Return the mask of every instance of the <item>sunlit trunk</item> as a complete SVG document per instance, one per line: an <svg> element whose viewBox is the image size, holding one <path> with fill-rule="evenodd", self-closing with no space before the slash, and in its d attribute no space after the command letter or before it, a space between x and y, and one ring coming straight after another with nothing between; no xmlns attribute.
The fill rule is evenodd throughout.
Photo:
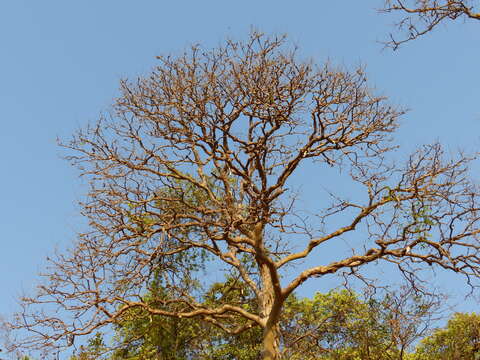
<svg viewBox="0 0 480 360"><path fill-rule="evenodd" d="M279 320L283 301L275 298L275 293L270 274L264 266L261 271L263 284L261 304L262 308L262 313L265 324L263 332L262 360L280 360L280 331Z"/></svg>
<svg viewBox="0 0 480 360"><path fill-rule="evenodd" d="M280 346L279 348L280 336L279 325L277 321L270 323L267 322L267 326L264 328L263 339L263 347L262 360L280 360Z"/></svg>

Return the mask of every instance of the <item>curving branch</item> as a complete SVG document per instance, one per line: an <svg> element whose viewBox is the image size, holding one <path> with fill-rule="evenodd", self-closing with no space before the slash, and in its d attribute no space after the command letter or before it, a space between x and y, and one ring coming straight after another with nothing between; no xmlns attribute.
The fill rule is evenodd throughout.
<svg viewBox="0 0 480 360"><path fill-rule="evenodd" d="M418 38L432 31L439 24L460 19L465 19L480 20L480 10L474 1L468 0L387 0L380 11L386 13L397 13L401 14L401 19L396 25L398 31L402 34L398 37L390 34L390 40L386 42L387 46L391 47L395 50L404 43Z"/></svg>

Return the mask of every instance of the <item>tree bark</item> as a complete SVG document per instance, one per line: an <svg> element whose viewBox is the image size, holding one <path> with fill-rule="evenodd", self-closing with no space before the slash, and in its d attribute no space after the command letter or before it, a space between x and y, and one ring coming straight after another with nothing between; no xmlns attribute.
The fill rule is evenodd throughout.
<svg viewBox="0 0 480 360"><path fill-rule="evenodd" d="M263 337L263 345L262 360L280 360L280 349L279 345L280 337L280 332L279 325L278 321L267 321L266 327L264 328Z"/></svg>
<svg viewBox="0 0 480 360"><path fill-rule="evenodd" d="M280 331L279 322L281 310L283 302L281 298L279 298L275 291L271 274L265 264L261 268L261 273L263 284L261 304L262 308L262 317L265 322L263 332L262 360L280 360Z"/></svg>

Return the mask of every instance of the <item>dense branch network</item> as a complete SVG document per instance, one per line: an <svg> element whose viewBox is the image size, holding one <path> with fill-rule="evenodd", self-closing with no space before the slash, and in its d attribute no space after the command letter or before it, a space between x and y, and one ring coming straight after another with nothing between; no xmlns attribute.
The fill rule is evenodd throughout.
<svg viewBox="0 0 480 360"><path fill-rule="evenodd" d="M27 329L29 336L16 340L15 346L39 349L65 346L67 337L91 334L101 327L117 324L134 309L169 318L196 318L234 335L257 325L264 329L264 359L278 359L278 324L285 301L306 279L343 272L355 275L363 265L384 261L395 265L414 287L421 279L422 269L433 266L463 274L474 287L479 271L479 189L468 178L469 157L462 154L449 161L438 144L424 146L407 159L405 166L386 159L395 147L390 136L396 130L398 117L404 114L368 88L362 68L352 72L299 60L282 37L268 37L254 33L247 42L228 41L225 46L208 52L196 47L179 57L159 57L159 64L148 76L121 83L121 94L112 111L95 124L77 133L71 142L62 144L73 152L68 157L90 183L90 190L81 206L90 230L80 235L71 250L52 257L37 294L22 298L23 310L9 326L13 329ZM295 201L294 176L307 165L317 183L328 182L321 177L332 171L348 179L361 194L347 194L344 188L333 194L331 204L322 193L307 195L318 198L318 211L314 220L304 218ZM325 262L317 249L355 233L352 252L340 252L334 262ZM233 283L241 284L242 296L228 297ZM211 296L213 282L221 287L221 296ZM293 279L283 284L287 268ZM313 265L302 268L307 257Z"/></svg>

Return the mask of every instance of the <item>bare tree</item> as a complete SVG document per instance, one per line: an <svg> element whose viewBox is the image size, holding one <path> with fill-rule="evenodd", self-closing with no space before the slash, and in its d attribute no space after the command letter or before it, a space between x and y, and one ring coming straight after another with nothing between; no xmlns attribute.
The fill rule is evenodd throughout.
<svg viewBox="0 0 480 360"><path fill-rule="evenodd" d="M115 324L136 308L164 317L193 318L208 322L233 335L255 326L263 328L263 359L280 359L279 321L286 298L308 279L342 272L346 277L361 276L365 264L392 263L414 288L422 279L423 269L441 268L464 275L471 287L479 273L479 190L467 177L470 158L462 154L447 160L439 144L423 146L403 164L393 158L391 136L403 111L389 105L384 97L375 95L368 86L362 68L352 72L300 60L283 37L267 37L253 32L246 42L227 41L224 46L207 52L195 47L178 57L158 57L159 65L147 76L121 83L121 93L110 115L102 117L96 124L78 132L70 142L62 144L73 151L69 158L90 182L90 189L82 205L82 214L89 220L90 230L79 235L71 250L52 257L36 295L20 299L23 309L8 326L22 330L15 344L20 348L47 349L70 345L76 337L92 333L102 327ZM294 175L299 173L315 181L320 189L334 173L351 181L350 186L331 191L306 194L318 204L316 216L306 217L296 203ZM255 305L238 295L229 300L227 284L223 296L205 297L208 285L222 274L249 289ZM325 255L324 245L349 237L353 250ZM159 281L164 290L155 295Z"/></svg>
<svg viewBox="0 0 480 360"><path fill-rule="evenodd" d="M408 357L408 349L426 335L430 331L432 323L441 319L441 315L445 309L446 296L421 296L411 287L402 287L400 291L388 293L383 303L386 310L384 310L388 319L391 338L394 348L398 349L398 359L404 359Z"/></svg>
<svg viewBox="0 0 480 360"><path fill-rule="evenodd" d="M469 0L386 0L384 8L380 11L389 13L396 12L402 13L403 16L396 26L403 34L399 39L391 35L387 45L396 49L402 44L426 34L435 28L439 24L450 20L465 19L469 19L480 20L480 9L475 1Z"/></svg>

